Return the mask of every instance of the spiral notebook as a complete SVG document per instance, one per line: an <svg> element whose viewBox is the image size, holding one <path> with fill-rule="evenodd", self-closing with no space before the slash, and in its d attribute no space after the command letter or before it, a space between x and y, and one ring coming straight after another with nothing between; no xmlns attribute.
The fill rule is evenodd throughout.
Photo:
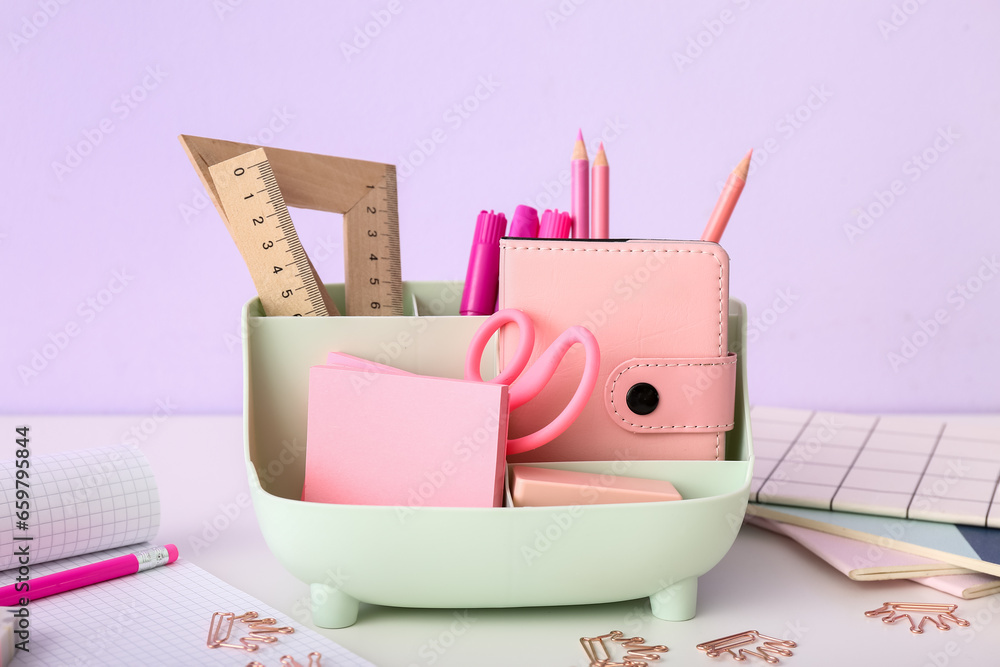
<svg viewBox="0 0 1000 667"><path fill-rule="evenodd" d="M308 652L321 652L324 667L331 665L367 666L371 664L326 638L181 558L173 564L30 602L29 652L16 651L16 666L144 665L245 665L252 660L276 665L285 654L306 665ZM147 460L138 447L118 446L32 458L30 483L32 512L23 524L15 508L15 462L0 462L0 544L11 545L15 536L32 538L18 543L30 545L32 578L146 549L159 526L159 502L156 484ZM213 612L243 613L250 610L295 628L295 632L252 653L229 648L210 649L205 645ZM0 586L12 584L18 575L9 548L0 557Z"/></svg>

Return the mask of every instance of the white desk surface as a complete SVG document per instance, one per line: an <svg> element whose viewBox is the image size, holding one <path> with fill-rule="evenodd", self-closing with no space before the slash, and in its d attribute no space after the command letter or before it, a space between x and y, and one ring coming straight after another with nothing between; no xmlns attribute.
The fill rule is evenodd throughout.
<svg viewBox="0 0 1000 667"><path fill-rule="evenodd" d="M807 666L838 665L997 665L1000 657L1000 594L966 602L908 581L862 583L851 581L793 542L751 526L744 526L728 556L700 580L697 617L687 622L673 623L652 618L647 599L580 607L450 610L401 609L363 605L356 625L338 630L315 629L379 666L588 666L578 639L616 629L671 648L657 664L694 666L732 663L730 656L711 659L695 649L695 644L748 630L796 641L799 647L780 664ZM159 423L148 417L132 416L0 416L0 459L13 456L16 425L30 425L32 455L121 443L135 427L159 483L162 513L157 543L175 543L183 557L309 626L308 587L285 571L266 547L251 506L245 508L205 547L193 540L213 537L205 528L218 516L232 515L248 490L242 443L242 421L240 416L172 416ZM862 614L888 601L959 603L957 614L973 625L944 632L929 626L923 635L912 635L904 622L889 626ZM234 665L246 665L247 657L234 655ZM742 664L766 664L752 657ZM608 539L626 538L609 532Z"/></svg>

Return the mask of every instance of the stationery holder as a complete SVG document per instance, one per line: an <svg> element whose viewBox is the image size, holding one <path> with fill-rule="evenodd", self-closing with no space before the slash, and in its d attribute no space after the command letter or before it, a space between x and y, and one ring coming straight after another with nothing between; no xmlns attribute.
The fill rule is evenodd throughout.
<svg viewBox="0 0 1000 667"><path fill-rule="evenodd" d="M746 308L742 302L729 300L729 350L738 352L734 428L726 434L726 461L587 461L527 464L587 472L669 480L685 500L649 503L555 507L451 508L421 506L418 501L401 507L323 504L300 501L304 476L308 376L310 367L324 363L328 352L339 351L424 374L461 378L465 348L484 318L458 316L462 283L408 282L403 285L405 310L403 317L264 317L258 297L243 306L244 398L244 442L251 496L265 541L282 565L310 587L313 619L319 627L338 628L354 624L360 602L402 607L467 608L546 606L602 603L649 597L653 615L664 620L683 621L695 615L697 580L724 557L740 529L749 494L753 460L745 368ZM325 286L339 307L344 302L343 284ZM414 303L428 315L412 316Z"/></svg>

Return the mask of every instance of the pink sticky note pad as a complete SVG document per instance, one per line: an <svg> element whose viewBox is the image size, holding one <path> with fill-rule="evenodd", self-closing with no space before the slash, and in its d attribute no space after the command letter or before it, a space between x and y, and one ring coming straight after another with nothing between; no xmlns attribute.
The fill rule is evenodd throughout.
<svg viewBox="0 0 1000 667"><path fill-rule="evenodd" d="M512 498L516 507L651 502L681 500L681 496L670 482L662 480L636 478L516 465L512 469Z"/></svg>
<svg viewBox="0 0 1000 667"><path fill-rule="evenodd" d="M507 386L398 373L376 373L333 366L317 366L310 368L305 479L302 500L315 502L422 507L499 507L502 503L508 408Z"/></svg>

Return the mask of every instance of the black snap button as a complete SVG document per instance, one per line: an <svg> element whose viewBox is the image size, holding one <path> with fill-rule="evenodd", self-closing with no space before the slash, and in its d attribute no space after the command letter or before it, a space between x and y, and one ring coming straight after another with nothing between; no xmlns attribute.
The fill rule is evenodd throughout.
<svg viewBox="0 0 1000 667"><path fill-rule="evenodd" d="M626 403L630 410L636 414L641 415L647 415L654 411L658 404L659 399L657 389L648 383L637 383L630 388L626 395Z"/></svg>

